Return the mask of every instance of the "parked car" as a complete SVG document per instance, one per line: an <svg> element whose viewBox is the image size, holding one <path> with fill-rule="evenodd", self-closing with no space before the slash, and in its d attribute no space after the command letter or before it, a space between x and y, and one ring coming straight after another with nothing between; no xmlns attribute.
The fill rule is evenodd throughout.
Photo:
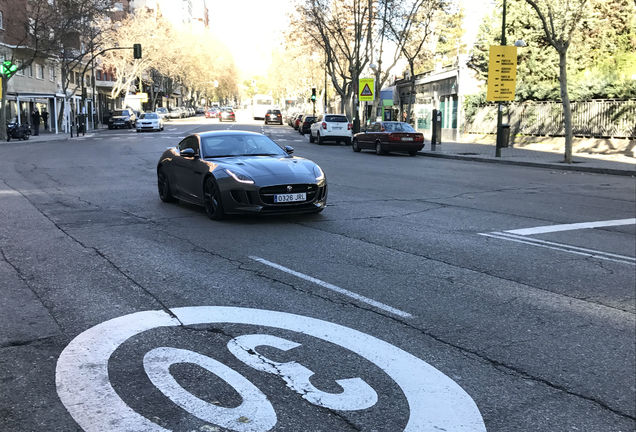
<svg viewBox="0 0 636 432"><path fill-rule="evenodd" d="M345 114L325 114L319 116L314 123L310 126L309 137L309 141L312 143L316 141L320 146L326 141L344 142L347 146L351 144L352 134L352 126Z"/></svg>
<svg viewBox="0 0 636 432"><path fill-rule="evenodd" d="M219 122L220 121L236 121L234 110L230 107L225 107L220 110Z"/></svg>
<svg viewBox="0 0 636 432"><path fill-rule="evenodd" d="M315 116L311 115L306 115L302 117L302 118L298 128L299 134L303 135L310 132L310 126L315 122L316 118Z"/></svg>
<svg viewBox="0 0 636 432"><path fill-rule="evenodd" d="M411 125L403 122L388 121L386 122L377 122L373 123L363 132L357 134L353 137L352 148L354 152L359 152L364 149L371 149L375 150L376 154L381 155L390 152L408 152L410 156L414 156L424 147L424 137L422 133L415 131Z"/></svg>
<svg viewBox="0 0 636 432"><path fill-rule="evenodd" d="M164 121L168 120L170 118L169 114L170 114L166 107L157 107L155 111L156 114Z"/></svg>
<svg viewBox="0 0 636 432"><path fill-rule="evenodd" d="M149 131L160 131L164 130L163 121L157 113L151 112L149 113L142 113L136 122L136 132Z"/></svg>
<svg viewBox="0 0 636 432"><path fill-rule="evenodd" d="M283 124L282 115L281 111L277 109L271 109L266 112L264 121L266 125L269 124L274 123L282 125Z"/></svg>
<svg viewBox="0 0 636 432"><path fill-rule="evenodd" d="M132 109L124 109L122 110L114 110L109 118L108 123L108 129L121 128L126 128L131 129L135 126L136 116Z"/></svg>
<svg viewBox="0 0 636 432"><path fill-rule="evenodd" d="M292 123L292 127L296 130L298 130L301 120L304 115L303 113L298 113Z"/></svg>
<svg viewBox="0 0 636 432"><path fill-rule="evenodd" d="M216 108L209 108L205 113L205 118L217 118L218 116L218 109Z"/></svg>
<svg viewBox="0 0 636 432"><path fill-rule="evenodd" d="M182 109L179 107L174 107L170 109L170 113L169 116L171 119L177 119L182 117Z"/></svg>
<svg viewBox="0 0 636 432"><path fill-rule="evenodd" d="M222 219L226 214L241 213L258 214L293 213L319 213L325 208L327 199L327 179L319 166L310 160L292 156L293 148L288 146L283 148L263 134L241 131L218 130L199 133L187 136L177 146L168 148L160 157L157 167L157 177L159 197L163 202L171 202L177 199L203 206L210 219Z"/></svg>

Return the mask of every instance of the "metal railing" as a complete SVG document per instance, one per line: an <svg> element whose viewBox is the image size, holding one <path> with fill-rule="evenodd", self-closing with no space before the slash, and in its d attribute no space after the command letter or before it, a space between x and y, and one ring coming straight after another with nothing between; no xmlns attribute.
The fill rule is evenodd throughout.
<svg viewBox="0 0 636 432"><path fill-rule="evenodd" d="M573 134L578 137L609 138L619 138L636 139L636 100L606 100L576 101L571 103L572 114ZM510 124L512 134L536 136L564 136L564 125L562 107L560 102L529 102L513 103L508 106L508 115L503 118ZM490 104L477 109L475 115L464 124L464 133L473 133L492 134L496 133L497 113L497 104Z"/></svg>

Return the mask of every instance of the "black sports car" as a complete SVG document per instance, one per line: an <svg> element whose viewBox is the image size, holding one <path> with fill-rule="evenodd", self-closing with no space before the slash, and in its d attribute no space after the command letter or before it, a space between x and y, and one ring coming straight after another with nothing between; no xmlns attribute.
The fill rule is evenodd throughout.
<svg viewBox="0 0 636 432"><path fill-rule="evenodd" d="M220 220L227 214L250 213L316 213L322 211L326 205L327 193L327 181L321 168L312 161L291 155L293 148L288 146L283 149L268 137L259 133L223 130L198 133L186 137L175 147L168 148L162 155L157 167L159 197L166 203L177 199L204 206L207 214L211 219Z"/></svg>

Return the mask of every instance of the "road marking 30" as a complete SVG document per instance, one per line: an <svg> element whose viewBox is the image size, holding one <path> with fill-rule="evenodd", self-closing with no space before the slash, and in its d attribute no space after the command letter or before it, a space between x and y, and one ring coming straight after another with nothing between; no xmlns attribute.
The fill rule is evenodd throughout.
<svg viewBox="0 0 636 432"><path fill-rule="evenodd" d="M636 218L627 219L600 221L582 223L564 224L543 226L521 229L509 230L500 232L496 231L488 233L478 233L479 235L494 238L555 250L566 252L583 256L596 258L608 261L631 265L636 265L636 258L612 253L579 247L561 243L533 238L528 236L539 234L605 227L631 225L636 224Z"/></svg>
<svg viewBox="0 0 636 432"><path fill-rule="evenodd" d="M256 256L251 256L248 258L268 266L316 284L322 287L354 299L390 313L405 318L412 318L411 314L377 301L329 283L308 275L296 271Z"/></svg>
<svg viewBox="0 0 636 432"><path fill-rule="evenodd" d="M254 326L260 330L266 327L304 334L338 346L356 354L377 366L400 387L408 406L408 420L403 431L412 432L434 430L486 432L483 419L474 401L457 383L426 362L386 342L351 328L310 317L275 311L237 307L197 306L135 313L112 319L90 328L73 339L61 353L56 366L56 388L61 401L78 425L88 432L144 431L167 432L165 428L145 417L128 406L113 387L109 378L109 359L120 346L133 337L153 329L210 324L236 324ZM266 395L241 374L213 358L180 348L158 347L149 351L144 357L144 369L150 380L166 397L192 415L211 423L239 432L262 432L271 430L277 422L276 413ZM375 405L378 399L375 390L359 377L338 380L345 392L331 394L319 391L308 381L313 372L296 362L276 363L256 352L254 348L263 346L292 352L299 343L268 334L249 334L232 338L227 345L228 350L239 360L257 370L278 375L286 381L288 387L313 404L339 410L363 410ZM196 364L222 379L236 390L243 401L238 407L226 408L205 401L190 393L175 380L170 371L172 364Z"/></svg>

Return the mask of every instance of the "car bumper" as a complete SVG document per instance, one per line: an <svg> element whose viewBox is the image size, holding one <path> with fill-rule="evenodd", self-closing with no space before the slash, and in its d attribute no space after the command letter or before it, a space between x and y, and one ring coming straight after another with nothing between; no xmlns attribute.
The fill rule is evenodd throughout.
<svg viewBox="0 0 636 432"><path fill-rule="evenodd" d="M262 187L253 185L237 188L236 183L232 180L219 181L219 186L221 190L222 201L225 213L230 214L292 214L315 213L325 208L327 201L327 182L323 181L313 185L302 185L315 187L315 189L308 193L307 200L302 202L286 203L277 204L272 202L269 196L263 193L263 189L268 189L273 187Z"/></svg>

